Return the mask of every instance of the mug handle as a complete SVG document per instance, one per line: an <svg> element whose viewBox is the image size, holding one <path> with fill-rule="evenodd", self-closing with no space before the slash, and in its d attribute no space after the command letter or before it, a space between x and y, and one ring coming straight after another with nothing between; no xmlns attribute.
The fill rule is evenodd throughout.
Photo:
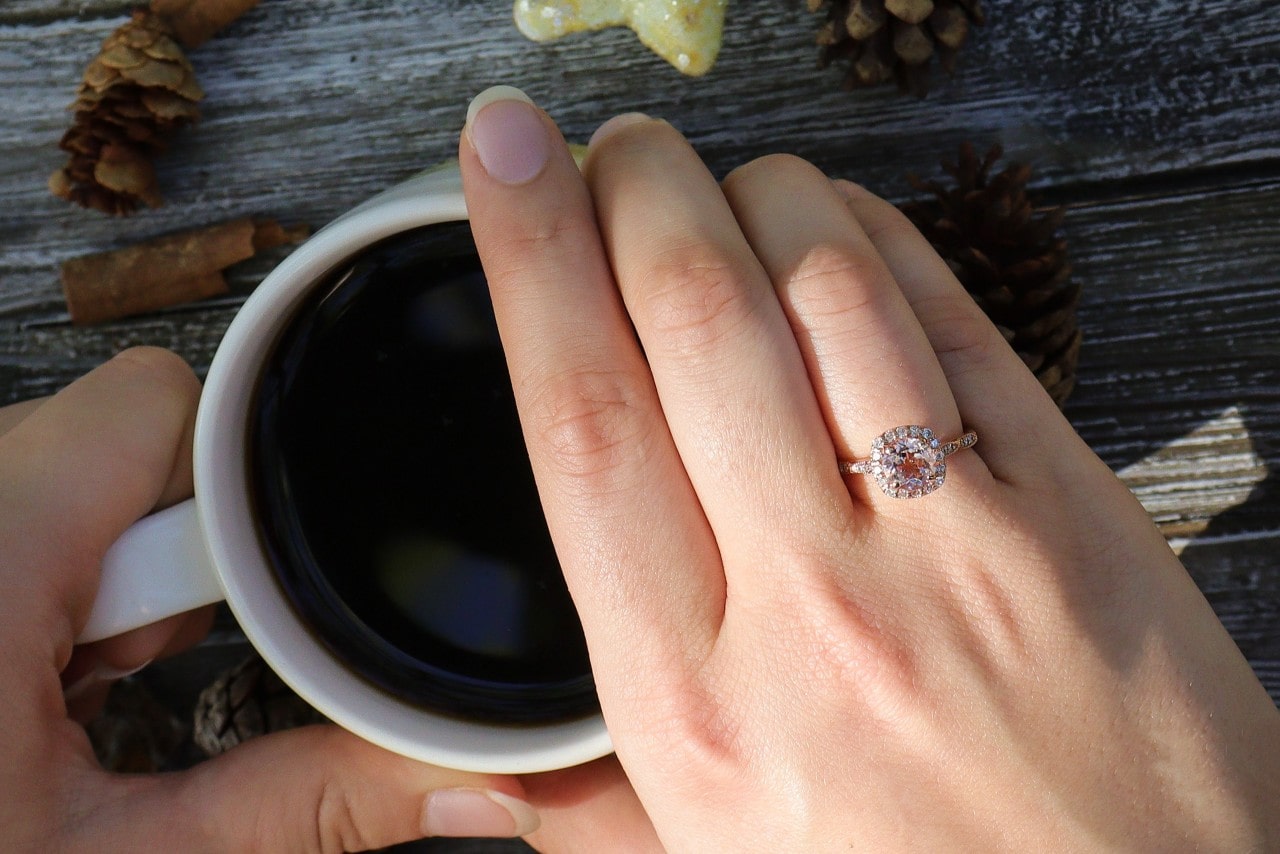
<svg viewBox="0 0 1280 854"><path fill-rule="evenodd" d="M222 600L224 595L205 545L195 500L188 500L147 516L132 525L107 551L102 562L100 585L89 618L75 643L84 643L114 636L173 615Z"/></svg>

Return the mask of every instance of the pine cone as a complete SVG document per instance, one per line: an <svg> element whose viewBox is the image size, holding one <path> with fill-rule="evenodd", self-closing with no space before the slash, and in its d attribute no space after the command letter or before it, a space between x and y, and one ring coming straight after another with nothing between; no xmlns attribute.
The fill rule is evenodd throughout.
<svg viewBox="0 0 1280 854"><path fill-rule="evenodd" d="M194 713L193 737L197 745L210 757L220 754L251 738L273 732L326 721L324 717L299 697L254 653L244 661L225 672L201 692Z"/></svg>
<svg viewBox="0 0 1280 854"><path fill-rule="evenodd" d="M140 11L104 41L99 55L88 66L71 109L75 111L74 124L58 144L72 155L67 165L50 177L49 188L55 195L110 214L123 215L134 211L141 202L155 208L161 204L151 158L166 147L167 136L200 116L196 104L205 95L195 79L193 68L172 36L169 26L160 17Z"/></svg>
<svg viewBox="0 0 1280 854"><path fill-rule="evenodd" d="M1025 190L1032 171L1029 166L1014 164L992 177L990 169L1003 152L997 144L981 161L970 144L961 146L959 163L943 162L942 167L956 182L952 187L910 176L913 188L931 193L933 198L903 204L901 209L923 233L1061 408L1074 387L1081 336L1075 315L1081 287L1071 281L1066 241L1057 233L1065 210L1058 208L1036 211Z"/></svg>
<svg viewBox="0 0 1280 854"><path fill-rule="evenodd" d="M823 68L838 60L846 60L849 67L842 84L847 89L875 86L896 79L900 90L922 97L927 93L930 60L935 54L948 74L954 72L956 53L967 37L970 25L984 25L985 17L979 0L807 0L810 12L826 11L827 21L818 33L817 42L820 46L819 66Z"/></svg>

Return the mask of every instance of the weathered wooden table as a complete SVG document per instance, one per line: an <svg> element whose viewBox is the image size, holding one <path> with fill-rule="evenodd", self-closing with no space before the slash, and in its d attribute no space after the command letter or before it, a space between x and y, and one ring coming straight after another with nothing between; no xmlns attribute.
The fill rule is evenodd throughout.
<svg viewBox="0 0 1280 854"><path fill-rule="evenodd" d="M572 137L584 139L606 116L632 109L663 116L682 129L719 174L764 152L793 151L896 200L911 195L904 173L932 174L961 141L1004 144L1010 158L1032 163L1043 200L1070 208L1064 228L1083 290L1080 383L1066 411L1083 436L1141 497L1272 694L1280 699L1280 205L1280 11L1264 0L1157 0L1151 3L987 0L990 23L971 38L954 79L939 77L926 100L899 97L892 89L840 92L837 71L815 68L815 19L800 0L733 0L720 61L705 79L683 78L621 29L538 46L521 37L510 21L510 0L268 0L191 56L207 95L200 124L181 133L159 168L166 207L115 220L72 207L48 195L45 179L64 159L55 146L69 119L64 110L84 65L132 5L128 0L3 0L0 20L0 404L50 393L128 344L170 346L203 372L223 330L248 292L286 251L281 249L238 266L226 298L98 327L70 326L56 272L61 260L172 230L249 214L320 225L363 198L453 153L468 98L493 82L524 86Z"/></svg>

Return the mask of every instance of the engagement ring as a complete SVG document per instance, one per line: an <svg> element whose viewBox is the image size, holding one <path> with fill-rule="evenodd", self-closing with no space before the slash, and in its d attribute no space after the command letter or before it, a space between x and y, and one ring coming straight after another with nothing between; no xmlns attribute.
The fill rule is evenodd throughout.
<svg viewBox="0 0 1280 854"><path fill-rule="evenodd" d="M866 460L840 461L839 468L842 473L871 475L886 494L895 498L915 498L929 494L943 485L946 472L945 458L956 451L972 447L977 441L977 433L969 431L953 441L941 442L929 428L911 425L890 429L874 440L870 458Z"/></svg>

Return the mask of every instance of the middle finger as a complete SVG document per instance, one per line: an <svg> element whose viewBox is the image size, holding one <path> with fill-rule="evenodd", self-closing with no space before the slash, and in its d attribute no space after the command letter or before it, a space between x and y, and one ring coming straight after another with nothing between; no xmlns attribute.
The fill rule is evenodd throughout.
<svg viewBox="0 0 1280 854"><path fill-rule="evenodd" d="M596 135L584 169L596 204L597 217L618 285L646 354L673 439L719 545L726 568L787 549L778 532L840 529L849 523L849 497L835 470L833 449L798 348L768 276L755 257L717 183L684 138L666 122L637 118Z"/></svg>

